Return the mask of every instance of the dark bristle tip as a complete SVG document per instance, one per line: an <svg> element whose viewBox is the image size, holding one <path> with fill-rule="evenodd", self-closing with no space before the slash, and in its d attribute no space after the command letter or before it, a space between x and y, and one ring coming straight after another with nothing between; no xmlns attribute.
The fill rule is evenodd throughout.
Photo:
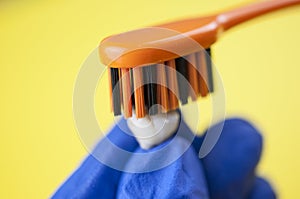
<svg viewBox="0 0 300 199"><path fill-rule="evenodd" d="M208 88L209 92L213 92L214 91L213 76L213 72L211 57L211 50L212 49L208 48L206 50L207 53L206 58L207 71L208 79Z"/></svg>
<svg viewBox="0 0 300 199"><path fill-rule="evenodd" d="M150 92L148 86L148 84L144 84L144 94L145 98L144 96L145 104L146 108L149 108L150 98L149 100L150 96L149 97ZM144 67L142 71L143 71L143 78L146 83L148 81L148 77L147 73L148 71L146 67Z"/></svg>
<svg viewBox="0 0 300 199"><path fill-rule="evenodd" d="M135 106L135 102L134 93L134 89L133 74L133 70L131 69L129 69L130 73L130 77L131 91L131 97L132 107L134 110Z"/></svg>
<svg viewBox="0 0 300 199"><path fill-rule="evenodd" d="M182 104L186 104L187 103L188 95L188 73L187 66L188 64L185 58L181 57L175 59L176 70L178 73L177 75L178 83L179 97Z"/></svg>
<svg viewBox="0 0 300 199"><path fill-rule="evenodd" d="M119 78L119 70L116 68L110 68L111 72L111 77L112 91L113 109L114 115L116 116L121 114L121 102L120 89Z"/></svg>
<svg viewBox="0 0 300 199"><path fill-rule="evenodd" d="M156 114L158 112L154 109L156 108L149 109L154 106L157 102L157 88L156 79L157 81L156 67L152 65L148 66L143 67L143 72L144 82L145 104L146 108L149 110L149 114L152 115Z"/></svg>
<svg viewBox="0 0 300 199"><path fill-rule="evenodd" d="M208 55L211 57L211 48L206 48L208 49L205 49Z"/></svg>

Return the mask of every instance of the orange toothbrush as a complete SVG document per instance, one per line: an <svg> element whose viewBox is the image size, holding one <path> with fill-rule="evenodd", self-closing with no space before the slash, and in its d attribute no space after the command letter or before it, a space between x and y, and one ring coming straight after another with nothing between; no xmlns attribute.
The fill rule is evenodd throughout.
<svg viewBox="0 0 300 199"><path fill-rule="evenodd" d="M147 114L155 114L161 111L154 105L158 104L162 106L165 112L178 108L179 104L186 104L189 98L195 100L200 96L205 97L209 92L213 92L213 85L212 68L210 58L210 47L223 32L241 23L270 12L300 3L300 0L272 0L260 2L230 11L205 17L194 18L161 25L153 27L140 29L108 37L101 41L99 48L99 53L102 64L108 65L111 89L112 110L116 116L122 113L127 118L132 116L132 110L134 109L137 119L143 117ZM189 41L191 39L204 48L207 53L196 45ZM181 75L187 81L179 81Z"/></svg>

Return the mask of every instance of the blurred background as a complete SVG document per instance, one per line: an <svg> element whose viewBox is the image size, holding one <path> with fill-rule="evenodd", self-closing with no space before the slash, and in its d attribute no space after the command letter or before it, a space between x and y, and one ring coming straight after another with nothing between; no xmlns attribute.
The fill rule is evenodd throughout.
<svg viewBox="0 0 300 199"><path fill-rule="evenodd" d="M140 0L116 1L93 0L89 1L77 0L37 0L2 1L0 3L0 85L1 89L0 108L1 112L0 139L0 152L1 158L0 177L1 181L0 198L48 198L65 179L78 165L87 153L78 136L73 119L72 98L74 84L82 62L104 37L133 29L177 19L203 15L239 5L254 2L253 0L236 0L228 1L210 0L162 1L154 0L150 1ZM300 41L300 6L264 16L235 28L224 34L212 48L214 62L222 77L226 93L226 108L228 117L239 116L247 118L260 129L264 137L264 148L263 157L258 168L258 174L268 178L276 189L280 198L300 198L298 187L300 162L299 157L300 147L299 143L300 137L299 123L300 101L299 87L300 59L299 55ZM106 103L109 101L100 97L97 103Z"/></svg>

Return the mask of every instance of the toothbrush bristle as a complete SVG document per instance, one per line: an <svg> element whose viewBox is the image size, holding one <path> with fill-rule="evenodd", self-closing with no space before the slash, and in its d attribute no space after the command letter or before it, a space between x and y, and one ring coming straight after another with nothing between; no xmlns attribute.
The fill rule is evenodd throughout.
<svg viewBox="0 0 300 199"><path fill-rule="evenodd" d="M180 100L182 105L187 104L188 100L188 94L189 86L187 81L188 79L188 63L186 59L182 57L178 57L180 58L175 59L176 66L177 76L178 81L179 95Z"/></svg>
<svg viewBox="0 0 300 199"><path fill-rule="evenodd" d="M207 49L206 50L207 54L205 54L206 58L207 70L208 79L207 77L208 87L209 92L213 92L214 90L213 81L212 77L213 78L212 68L211 55L211 49L209 48Z"/></svg>
<svg viewBox="0 0 300 199"><path fill-rule="evenodd" d="M112 95L112 103L113 111L115 116L121 114L121 105L120 88L119 77L119 69L115 68L110 68L111 79Z"/></svg>
<svg viewBox="0 0 300 199"><path fill-rule="evenodd" d="M121 71L122 85L123 101L122 105L123 104L124 117L127 118L131 117L132 115L132 110L131 93L131 89L130 80L129 69L127 68L122 68Z"/></svg>
<svg viewBox="0 0 300 199"><path fill-rule="evenodd" d="M111 100L111 107L115 116L123 114L125 118L132 117L133 109L137 118L143 118L146 114L153 115L162 112L166 112L177 109L181 103L181 105L187 104L189 98L194 102L199 96L204 97L209 93L214 91L213 84L213 80L212 63L210 58L211 54L210 49L206 49L206 54L204 51L198 52L182 57L156 64L146 66L130 68L109 68L109 72L108 72L110 84Z"/></svg>

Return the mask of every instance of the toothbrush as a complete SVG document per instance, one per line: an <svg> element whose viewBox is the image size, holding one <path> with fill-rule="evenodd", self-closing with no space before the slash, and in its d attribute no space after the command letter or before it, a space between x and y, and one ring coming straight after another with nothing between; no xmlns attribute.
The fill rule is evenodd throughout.
<svg viewBox="0 0 300 199"><path fill-rule="evenodd" d="M209 16L189 19L161 25L153 27L140 29L108 37L101 41L98 49L101 62L108 67L111 101L111 108L115 115L123 114L126 119L132 117L134 109L136 118L143 118L146 114L154 115L160 112L168 112L176 109L181 105L187 104L189 99L195 100L199 97L205 97L209 93L214 92L212 65L210 58L211 55L210 48L217 40L222 33L237 25L270 12L287 7L299 4L300 0L270 0L255 3L233 10ZM204 50L190 43L188 39L192 40L204 48ZM163 110L158 109L154 104L160 104L163 108ZM179 81L180 76L184 77L187 81ZM154 83L162 81L163 85Z"/></svg>

